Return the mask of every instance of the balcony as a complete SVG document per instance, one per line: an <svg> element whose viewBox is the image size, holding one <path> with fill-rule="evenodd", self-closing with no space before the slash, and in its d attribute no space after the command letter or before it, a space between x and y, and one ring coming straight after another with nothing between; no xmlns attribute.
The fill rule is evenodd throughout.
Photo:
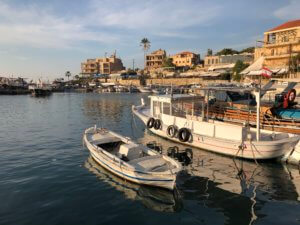
<svg viewBox="0 0 300 225"><path fill-rule="evenodd" d="M284 42L274 41L276 42L269 42L265 43L264 47L268 48L275 47L285 46L297 44L300 44L300 38L296 38L296 40Z"/></svg>

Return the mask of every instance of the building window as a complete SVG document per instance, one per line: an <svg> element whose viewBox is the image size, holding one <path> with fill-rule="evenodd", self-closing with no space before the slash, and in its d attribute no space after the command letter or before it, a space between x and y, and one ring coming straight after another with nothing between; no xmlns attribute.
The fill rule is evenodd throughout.
<svg viewBox="0 0 300 225"><path fill-rule="evenodd" d="M215 63L218 64L218 59L216 59Z"/></svg>
<svg viewBox="0 0 300 225"><path fill-rule="evenodd" d="M208 59L208 63L206 64L210 64L210 59Z"/></svg>
<svg viewBox="0 0 300 225"><path fill-rule="evenodd" d="M268 36L268 43L270 44L274 44L276 41L276 34L274 33L270 34Z"/></svg>
<svg viewBox="0 0 300 225"><path fill-rule="evenodd" d="M289 42L289 37L288 36L284 36L282 39L282 42Z"/></svg>
<svg viewBox="0 0 300 225"><path fill-rule="evenodd" d="M212 64L214 64L214 59L212 59Z"/></svg>
<svg viewBox="0 0 300 225"><path fill-rule="evenodd" d="M274 49L271 49L271 56L274 56Z"/></svg>

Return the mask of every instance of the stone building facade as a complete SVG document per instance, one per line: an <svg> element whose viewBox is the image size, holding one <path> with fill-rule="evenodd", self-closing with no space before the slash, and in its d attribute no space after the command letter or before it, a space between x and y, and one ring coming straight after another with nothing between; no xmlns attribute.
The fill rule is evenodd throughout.
<svg viewBox="0 0 300 225"><path fill-rule="evenodd" d="M172 56L171 56L173 63L176 67L191 67L196 65L200 63L200 55L192 52L185 51L185 52L178 53Z"/></svg>
<svg viewBox="0 0 300 225"><path fill-rule="evenodd" d="M121 59L116 57L115 53L113 56L93 59L89 59L88 58L86 62L81 63L81 74L84 76L90 76L100 74L109 74L116 73L125 69L125 67L124 67Z"/></svg>
<svg viewBox="0 0 300 225"><path fill-rule="evenodd" d="M292 61L292 57L300 53L300 20L292 20L294 21L289 21L276 27L271 29L264 33L264 38L262 46L255 48L255 61L262 56L264 57L264 66L265 66L271 69L280 69L284 68L288 69L291 65Z"/></svg>
<svg viewBox="0 0 300 225"><path fill-rule="evenodd" d="M151 53L146 55L146 68L144 68L148 71L154 70L162 67L163 61L166 57L166 51L161 49L159 49Z"/></svg>
<svg viewBox="0 0 300 225"><path fill-rule="evenodd" d="M254 54L250 53L241 53L243 54L225 55L220 55L206 56L204 60L204 67L217 66L229 64L234 64L239 60L244 61L242 62L250 64L253 62L254 58Z"/></svg>

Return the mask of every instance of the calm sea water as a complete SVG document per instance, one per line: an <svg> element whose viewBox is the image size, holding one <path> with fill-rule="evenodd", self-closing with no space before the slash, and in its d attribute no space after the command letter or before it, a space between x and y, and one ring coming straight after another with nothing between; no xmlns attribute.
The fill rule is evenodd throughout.
<svg viewBox="0 0 300 225"><path fill-rule="evenodd" d="M164 149L175 144L150 134L144 130L143 124L131 115L131 104L139 104L140 98L147 96L139 94L94 94L58 93L46 98L35 98L28 96L0 96L0 224L44 224L161 224L300 224L300 177L298 168L271 163L258 165L247 161L239 161L204 151L193 149L194 155L193 163L185 168L185 173L178 178L178 191L173 192L132 184L112 175L94 162L89 156L88 150L82 147L82 134L85 128L98 124L144 143L155 141L162 144Z"/></svg>

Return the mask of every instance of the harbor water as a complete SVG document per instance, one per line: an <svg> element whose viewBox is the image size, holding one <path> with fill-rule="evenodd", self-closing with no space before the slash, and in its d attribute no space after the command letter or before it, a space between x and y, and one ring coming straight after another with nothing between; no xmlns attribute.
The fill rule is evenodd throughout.
<svg viewBox="0 0 300 225"><path fill-rule="evenodd" d="M175 192L133 184L115 176L99 166L89 155L88 151L82 144L82 136L84 129L95 125L107 128L145 144L153 140L162 145L165 155L167 148L176 145L181 149L185 147L155 136L147 131L141 121L131 114L131 105L140 103L141 96L147 99L146 94L112 93L95 94L91 93L54 93L51 97L39 98L27 96L0 96L0 224L26 224L30 225L79 224L201 224L300 224L300 174L297 167L284 165L274 162L258 163L238 160L193 148L193 162L184 167L184 172L179 176Z"/></svg>

